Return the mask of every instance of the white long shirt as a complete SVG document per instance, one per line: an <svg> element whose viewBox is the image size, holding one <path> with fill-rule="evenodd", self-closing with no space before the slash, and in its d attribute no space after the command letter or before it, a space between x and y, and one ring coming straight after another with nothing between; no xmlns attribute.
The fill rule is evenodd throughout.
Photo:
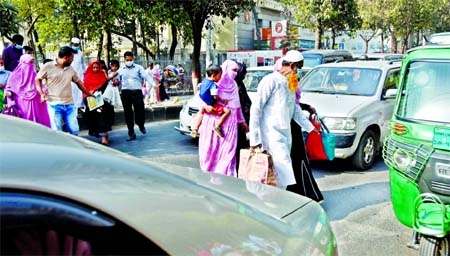
<svg viewBox="0 0 450 256"><path fill-rule="evenodd" d="M286 77L278 72L273 72L262 79L258 85L257 94L251 106L249 128L250 132L249 137L251 146L255 146L261 143L263 149L268 151L272 156L277 174L277 181L279 186L282 187L296 183L293 171L290 155L292 141L290 123L293 118L305 131L310 132L315 128L302 112L301 107L295 103L295 93L291 92L288 86ZM302 137L302 134L297 135Z"/></svg>
<svg viewBox="0 0 450 256"><path fill-rule="evenodd" d="M83 82L84 76L84 74L86 70L86 66L84 56L82 51L78 50L76 54L74 54L74 58L71 64L77 74L77 75ZM72 82L72 94L74 102L77 108L83 106L83 103L82 92L75 83Z"/></svg>

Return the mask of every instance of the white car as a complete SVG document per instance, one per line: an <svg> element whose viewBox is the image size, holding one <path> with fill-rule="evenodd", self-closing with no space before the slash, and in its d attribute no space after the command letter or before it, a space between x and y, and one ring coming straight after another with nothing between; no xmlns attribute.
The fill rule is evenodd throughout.
<svg viewBox="0 0 450 256"><path fill-rule="evenodd" d="M192 116L199 111L199 101L200 99L197 94L185 103L180 113L180 118L179 126L174 128L182 134L186 135L190 135L191 129L191 124ZM261 79L266 75L273 72L273 66L262 66L258 67L253 67L247 68L247 72L244 81L244 83L247 89L247 92L252 102L256 94L257 87Z"/></svg>
<svg viewBox="0 0 450 256"><path fill-rule="evenodd" d="M400 62L378 61L354 61L319 65L310 70L302 80L302 87L301 102L312 105L330 130L331 133L336 135L336 143L335 156L342 159L351 158L353 165L359 169L367 169L371 167L388 131L389 120L392 114L397 84L400 72Z"/></svg>

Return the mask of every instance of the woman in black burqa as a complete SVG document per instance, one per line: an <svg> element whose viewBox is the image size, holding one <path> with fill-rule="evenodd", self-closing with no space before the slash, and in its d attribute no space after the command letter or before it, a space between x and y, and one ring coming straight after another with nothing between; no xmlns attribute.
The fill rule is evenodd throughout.
<svg viewBox="0 0 450 256"><path fill-rule="evenodd" d="M238 86L239 90L239 96L241 108L246 123L249 123L250 114L251 100L247 92L245 85L243 81L245 78L247 72L246 65L237 61L236 62L239 67L235 80ZM245 131L243 127L239 127L238 131L238 135L236 151L236 166L239 166L239 154L241 149L249 149L249 142L246 136L247 131Z"/></svg>
<svg viewBox="0 0 450 256"><path fill-rule="evenodd" d="M324 200L323 196L316 182L312 173L312 169L308 158L306 152L305 144L303 138L303 132L300 126L293 120L291 120L291 129L292 141L291 154L292 164L296 181L296 184L291 185L287 186L287 190L310 198L318 202L320 202ZM300 105L302 109L307 111L311 114L316 113L315 109L311 106L307 104L296 102ZM300 93L298 92L297 100L300 98Z"/></svg>

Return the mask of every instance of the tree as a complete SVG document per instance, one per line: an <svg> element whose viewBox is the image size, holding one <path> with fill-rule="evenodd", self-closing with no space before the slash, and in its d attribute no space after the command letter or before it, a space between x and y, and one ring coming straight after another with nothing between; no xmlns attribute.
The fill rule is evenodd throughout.
<svg viewBox="0 0 450 256"><path fill-rule="evenodd" d="M365 41L365 53L369 52L368 51L368 46L370 41L376 36L378 31L381 31L381 38L382 52L384 52L384 36L388 31L390 26L388 18L389 14L389 11L392 7L392 1L386 0L358 0L358 8L360 15L362 19L362 25L361 27L366 33L358 35Z"/></svg>
<svg viewBox="0 0 450 256"><path fill-rule="evenodd" d="M238 16L241 11L246 10L250 10L255 4L254 0L242 0L238 1L234 0L170 0L162 1L152 0L151 3L156 4L160 3L169 13L175 11L181 11L185 13L189 19L191 25L193 38L192 69L192 77L195 91L200 77L200 54L203 28L208 29L211 25L211 21L210 17L214 16L229 17L231 20Z"/></svg>

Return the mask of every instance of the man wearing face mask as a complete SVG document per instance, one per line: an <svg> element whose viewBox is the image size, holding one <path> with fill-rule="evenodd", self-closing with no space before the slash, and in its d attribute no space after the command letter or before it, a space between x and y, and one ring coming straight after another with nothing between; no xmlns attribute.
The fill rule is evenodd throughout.
<svg viewBox="0 0 450 256"><path fill-rule="evenodd" d="M80 48L80 39L75 37L71 39L70 46L73 50L75 54L74 55L73 61L71 65L76 72L79 78L83 78L86 69L86 65L83 53ZM82 94L76 83L72 83L72 91L75 107L80 108L84 106Z"/></svg>
<svg viewBox="0 0 450 256"><path fill-rule="evenodd" d="M77 117L77 111L72 94L72 87L71 82L75 83L81 91L85 93L88 96L94 96L91 92L86 89L82 81L78 76L76 72L71 65L74 58L74 50L68 46L64 46L59 51L57 59L44 64L37 75L35 81L36 88L41 97L41 101L47 101L48 112L52 129L62 131L63 121L66 126L68 132L74 135L79 135L79 127ZM42 90L42 81L46 79L46 90Z"/></svg>
<svg viewBox="0 0 450 256"><path fill-rule="evenodd" d="M144 78L152 87L155 86L152 75L151 77L142 66L133 62L134 56L132 52L128 51L124 53L125 65L118 70L118 76L121 86L121 99L123 107L125 119L128 130L128 136L127 141L131 141L136 140L136 135L134 129L134 124L137 124L141 133L146 135L145 122L145 109L142 90Z"/></svg>
<svg viewBox="0 0 450 256"><path fill-rule="evenodd" d="M279 70L267 75L260 81L257 91L257 96L252 103L250 111L249 136L251 148L261 148L272 154L275 169L277 173L277 186L284 189L289 185L295 184L296 180L294 174L290 155L292 142L291 128L290 124L292 119L301 126L308 132L315 130L314 126L310 122L302 113L300 106L296 102L296 83L298 84L297 70L303 66L303 57L301 53L295 50L287 52L282 61L282 65Z"/></svg>
<svg viewBox="0 0 450 256"><path fill-rule="evenodd" d="M4 49L2 54L5 70L10 71L12 72L18 65L19 64L19 60L23 53L23 46L24 38L21 34L17 34L12 37L12 44Z"/></svg>

